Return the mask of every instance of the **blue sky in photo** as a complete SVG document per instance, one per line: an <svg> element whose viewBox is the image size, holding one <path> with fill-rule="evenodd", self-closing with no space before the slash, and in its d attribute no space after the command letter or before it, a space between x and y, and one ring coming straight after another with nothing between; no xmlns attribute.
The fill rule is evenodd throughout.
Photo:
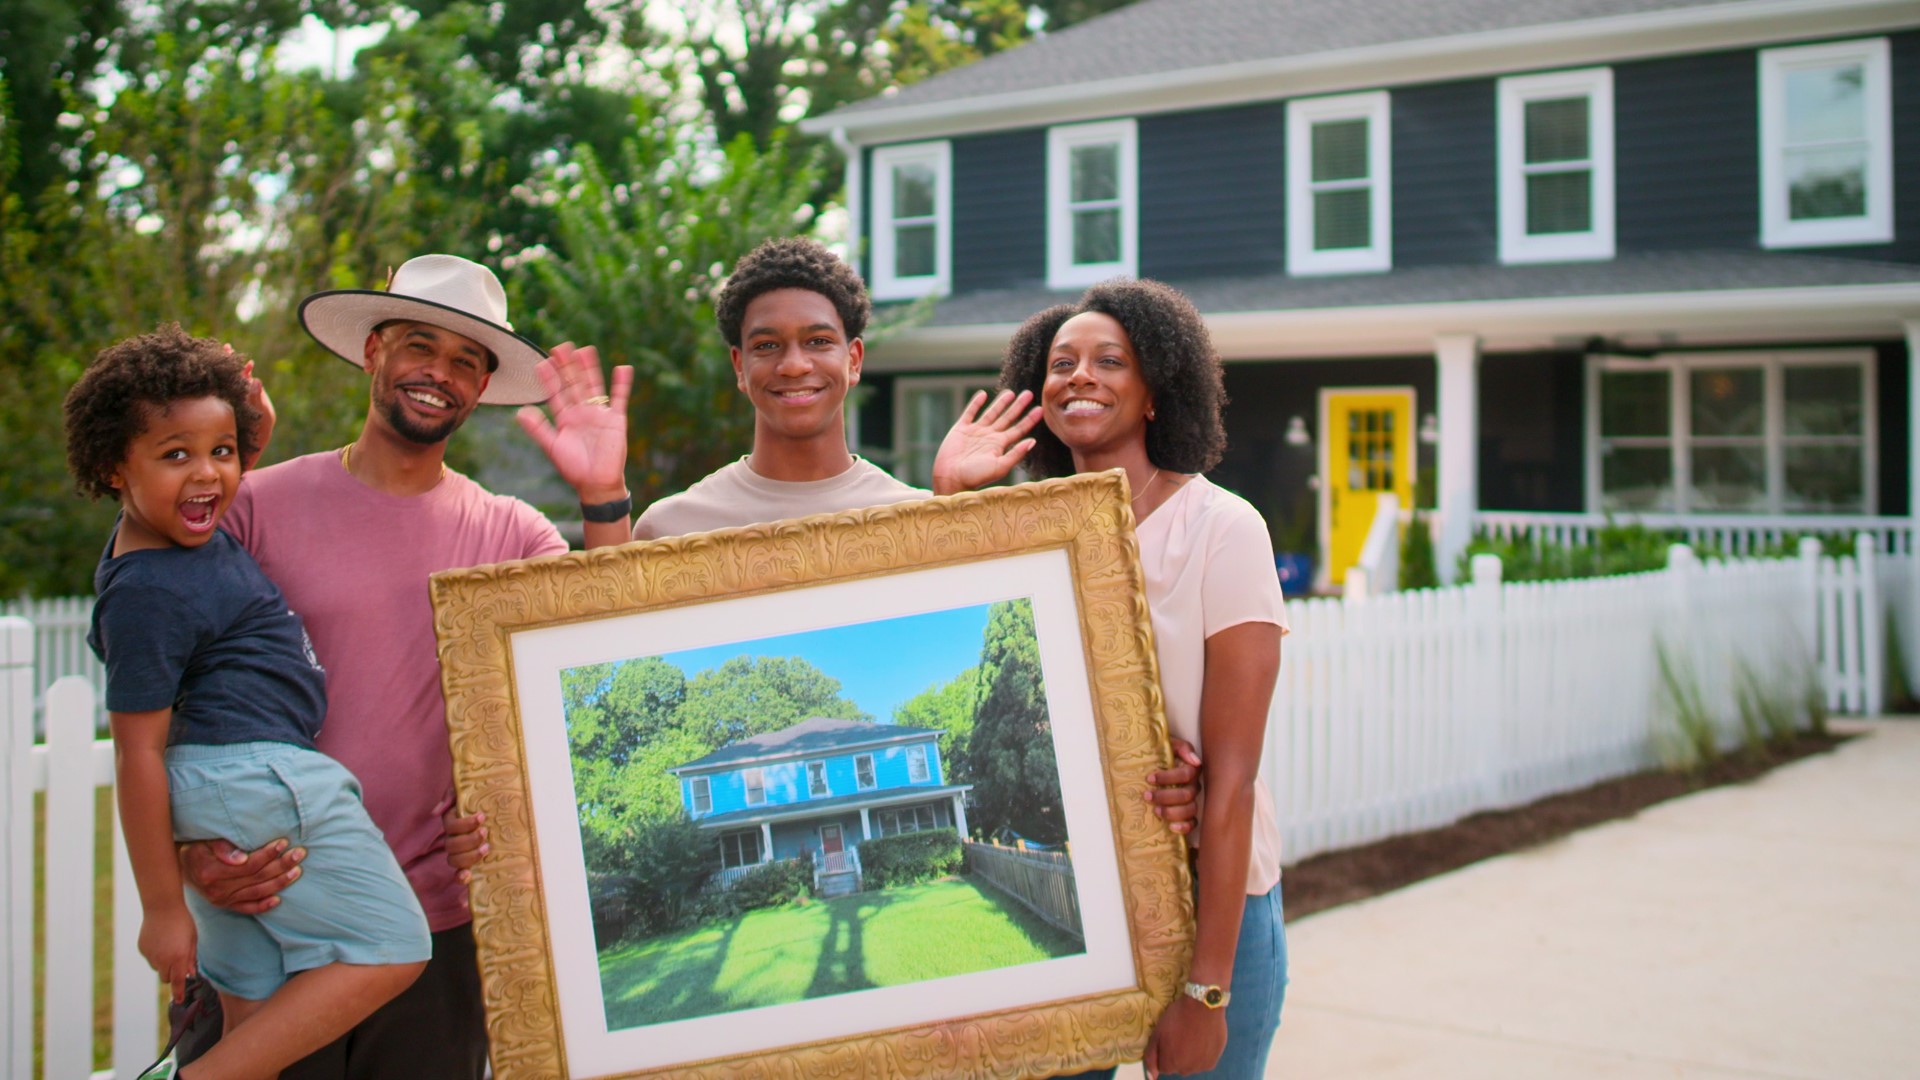
<svg viewBox="0 0 1920 1080"><path fill-rule="evenodd" d="M801 657L841 682L843 694L880 722L891 722L894 708L934 685L944 683L978 662L990 604L978 605L663 654L660 658L681 668L690 679L737 656Z"/></svg>

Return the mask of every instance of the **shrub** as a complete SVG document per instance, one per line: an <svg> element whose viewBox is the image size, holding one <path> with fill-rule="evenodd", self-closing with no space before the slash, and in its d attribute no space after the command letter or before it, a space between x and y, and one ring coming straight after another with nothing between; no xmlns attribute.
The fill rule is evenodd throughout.
<svg viewBox="0 0 1920 1080"><path fill-rule="evenodd" d="M1423 513L1416 509L1403 538L1399 567L1399 588L1403 591L1438 587L1438 581L1434 549L1430 525Z"/></svg>
<svg viewBox="0 0 1920 1080"><path fill-rule="evenodd" d="M1480 531L1457 560L1456 581L1471 579L1471 558L1486 552L1500 556L1505 582L1577 579L1664 570L1670 545L1689 542L1684 530L1655 530L1639 524L1620 525L1611 521L1593 533L1589 543L1573 545L1536 541L1528 528L1504 538ZM1843 558L1854 555L1855 536L1847 533L1788 532L1774 542L1742 554L1746 558L1796 558L1800 540L1809 536L1821 541L1824 555ZM1710 544L1694 544L1695 554L1703 560L1724 559L1729 554Z"/></svg>
<svg viewBox="0 0 1920 1080"><path fill-rule="evenodd" d="M659 933L680 926L686 919L685 907L712 873L715 861L711 837L704 837L692 822L683 816L665 821L640 824L612 837L583 832L584 857L589 871L589 896L598 947L604 948L630 935Z"/></svg>
<svg viewBox="0 0 1920 1080"><path fill-rule="evenodd" d="M865 888L884 888L914 884L958 873L963 865L961 842L957 833L949 829L938 829L865 841L858 848Z"/></svg>
<svg viewBox="0 0 1920 1080"><path fill-rule="evenodd" d="M739 912L778 905L810 895L813 881L813 871L810 861L803 857L769 862L756 867L738 879L726 893Z"/></svg>

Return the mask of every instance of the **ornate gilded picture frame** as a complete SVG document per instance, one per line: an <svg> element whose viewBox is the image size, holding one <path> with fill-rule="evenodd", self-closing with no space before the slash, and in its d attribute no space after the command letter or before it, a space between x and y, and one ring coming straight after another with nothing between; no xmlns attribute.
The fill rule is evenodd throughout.
<svg viewBox="0 0 1920 1080"><path fill-rule="evenodd" d="M438 574L431 585L460 807L486 813L492 851L473 871L471 898L495 1075L505 1079L613 1076L1051 1076L1136 1058L1187 968L1193 911L1184 847L1141 799L1148 773L1168 762L1164 717L1125 481L1118 471Z"/></svg>

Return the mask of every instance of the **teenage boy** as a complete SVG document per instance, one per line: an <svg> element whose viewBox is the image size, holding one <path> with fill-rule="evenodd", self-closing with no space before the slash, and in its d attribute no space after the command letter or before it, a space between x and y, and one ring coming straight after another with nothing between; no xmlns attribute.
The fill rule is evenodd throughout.
<svg viewBox="0 0 1920 1080"><path fill-rule="evenodd" d="M487 851L485 820L453 813L451 761L427 584L435 571L564 552L568 546L544 516L517 499L492 494L444 464L447 441L479 404L524 404L544 398L535 370L543 352L510 329L504 292L489 269L452 255L427 255L410 260L391 276L387 291L339 290L310 295L299 309L304 328L327 349L367 371L371 398L362 430L349 446L293 459L247 475L223 523L302 616L327 675L328 709L316 746L345 765L363 785L365 803L418 897L432 932L432 959L418 981L339 1040L281 1074L288 1080L377 1076L479 1080L486 1068L486 1036L465 885L468 867ZM188 879L211 903L245 914L272 908L276 892L298 876L301 852L280 841L247 855L223 844L189 844L181 855ZM583 414L554 450L580 456L605 434ZM605 502L622 494L583 482L582 502ZM620 541L599 525L588 525L588 542ZM624 454L624 426L614 436Z"/></svg>
<svg viewBox="0 0 1920 1080"><path fill-rule="evenodd" d="M738 261L715 302L716 319L728 346L737 385L755 409L752 451L680 493L652 503L633 528L633 539L651 539L905 501L928 496L848 451L844 426L844 396L860 379L870 302L864 284L854 270L818 242L801 237L768 240ZM540 369L556 424L536 408L521 409L518 420L576 489L608 484L624 465L624 387L632 382L629 368L615 369L615 393L603 397L598 359L590 350L560 346ZM933 490L940 495L972 489L1005 476L1034 445L1026 435L1041 419L1030 393L1003 393L984 409L985 392L976 394L937 451ZM1149 776L1149 801L1177 833L1191 829L1198 757L1184 742L1174 747L1184 765ZM563 454L574 429L596 432L596 457ZM591 521L598 510L623 513L630 507L617 504L584 507ZM617 423L621 434L618 445L597 435Z"/></svg>

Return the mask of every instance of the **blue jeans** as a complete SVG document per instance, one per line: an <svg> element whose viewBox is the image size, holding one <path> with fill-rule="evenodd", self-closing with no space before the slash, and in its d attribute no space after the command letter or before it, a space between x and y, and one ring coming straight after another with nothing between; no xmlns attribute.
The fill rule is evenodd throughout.
<svg viewBox="0 0 1920 1080"><path fill-rule="evenodd" d="M1281 887L1278 883L1267 895L1247 896L1236 948L1229 1004L1225 1007L1229 1039L1215 1068L1204 1073L1183 1075L1222 1080L1259 1080L1264 1074L1266 1062L1279 1025L1288 978ZM1062 1080L1101 1080L1115 1076L1112 1068L1082 1073Z"/></svg>

